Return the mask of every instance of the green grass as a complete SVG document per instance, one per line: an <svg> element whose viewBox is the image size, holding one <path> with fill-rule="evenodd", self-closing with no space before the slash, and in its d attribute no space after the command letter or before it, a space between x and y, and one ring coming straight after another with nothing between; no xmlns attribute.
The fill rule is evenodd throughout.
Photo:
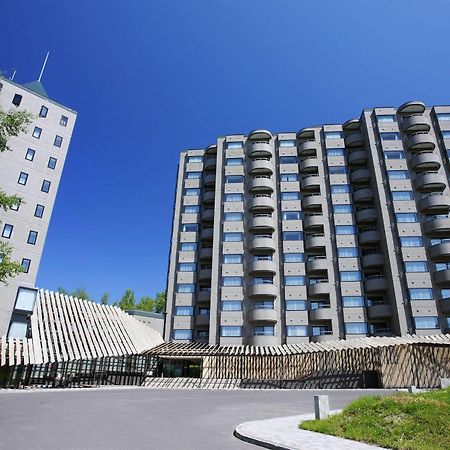
<svg viewBox="0 0 450 450"><path fill-rule="evenodd" d="M308 430L332 435L364 442L393 449L424 450L450 450L450 388L415 394L401 393L386 397L374 396L363 397L351 403L339 414L331 416L327 419L302 422L298 427Z"/></svg>

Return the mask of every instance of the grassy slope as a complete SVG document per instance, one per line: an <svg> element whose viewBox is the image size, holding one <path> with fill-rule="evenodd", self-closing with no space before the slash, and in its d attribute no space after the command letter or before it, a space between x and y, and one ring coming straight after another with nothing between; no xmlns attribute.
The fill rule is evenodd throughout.
<svg viewBox="0 0 450 450"><path fill-rule="evenodd" d="M363 397L351 403L340 413L322 421L307 421L300 424L300 428L365 442L394 449L425 450L450 450L450 388L447 389L417 394L402 393L386 397Z"/></svg>

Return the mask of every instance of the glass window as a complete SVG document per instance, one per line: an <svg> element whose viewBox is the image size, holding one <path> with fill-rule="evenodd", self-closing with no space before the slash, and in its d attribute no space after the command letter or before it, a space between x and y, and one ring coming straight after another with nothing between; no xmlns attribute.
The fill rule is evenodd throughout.
<svg viewBox="0 0 450 450"><path fill-rule="evenodd" d="M405 201L414 200L414 195L412 191L392 191L391 193L393 201Z"/></svg>
<svg viewBox="0 0 450 450"><path fill-rule="evenodd" d="M243 142L239 141L235 141L237 142L228 142L226 146L227 149L238 149L243 148Z"/></svg>
<svg viewBox="0 0 450 450"><path fill-rule="evenodd" d="M423 261L415 261L413 262L404 262L405 272L409 273L412 272L426 272L428 271L427 262Z"/></svg>
<svg viewBox="0 0 450 450"><path fill-rule="evenodd" d="M243 239L243 233L237 232L228 232L223 234L225 243L226 242L241 242Z"/></svg>
<svg viewBox="0 0 450 450"><path fill-rule="evenodd" d="M342 184L338 185L331 185L331 193L337 194L340 193L350 193L350 185L346 184Z"/></svg>
<svg viewBox="0 0 450 450"><path fill-rule="evenodd" d="M42 105L40 110L39 117L43 118L47 117L48 112L48 108L46 106Z"/></svg>
<svg viewBox="0 0 450 450"><path fill-rule="evenodd" d="M27 153L26 151L25 159L31 161L33 161L35 154L35 150L28 148Z"/></svg>
<svg viewBox="0 0 450 450"><path fill-rule="evenodd" d="M359 251L357 247L338 247L337 251L338 253L338 257L343 258L354 258L359 256Z"/></svg>
<svg viewBox="0 0 450 450"><path fill-rule="evenodd" d="M15 94L13 98L12 102L15 106L19 106L22 100L22 95L18 94Z"/></svg>
<svg viewBox="0 0 450 450"><path fill-rule="evenodd" d="M405 159L405 155L403 151L385 151L384 154L384 158L387 159Z"/></svg>
<svg viewBox="0 0 450 450"><path fill-rule="evenodd" d="M195 272L197 268L197 267L196 263L179 263L178 267L178 271L181 272Z"/></svg>
<svg viewBox="0 0 450 450"><path fill-rule="evenodd" d="M36 297L36 290L21 287L18 289L18 293L15 306L15 309L31 312L33 311Z"/></svg>
<svg viewBox="0 0 450 450"><path fill-rule="evenodd" d="M305 261L305 257L304 253L284 253L283 256L284 263L300 263Z"/></svg>
<svg viewBox="0 0 450 450"><path fill-rule="evenodd" d="M37 204L35 209L34 216L40 218L44 217L43 216L44 211L45 207L43 205Z"/></svg>
<svg viewBox="0 0 450 450"><path fill-rule="evenodd" d="M450 120L450 113L437 113L436 116L439 122L440 121L446 121Z"/></svg>
<svg viewBox="0 0 450 450"><path fill-rule="evenodd" d="M282 192L281 195L281 200L287 201L298 200L300 199L300 193L298 192Z"/></svg>
<svg viewBox="0 0 450 450"><path fill-rule="evenodd" d="M2 237L5 238L9 239L11 237L13 230L13 225L9 224L4 224L2 233Z"/></svg>
<svg viewBox="0 0 450 450"><path fill-rule="evenodd" d="M419 247L423 246L423 242L422 237L417 236L413 236L411 237L400 237L400 243L401 247Z"/></svg>
<svg viewBox="0 0 450 450"><path fill-rule="evenodd" d="M243 255L241 254L227 254L223 255L223 263L226 264L241 264L243 260Z"/></svg>
<svg viewBox="0 0 450 450"><path fill-rule="evenodd" d="M222 277L222 286L226 287L228 286L232 286L237 287L242 286L242 277L238 276L226 276Z"/></svg>
<svg viewBox="0 0 450 450"><path fill-rule="evenodd" d="M279 147L292 147L296 145L295 142L295 140L279 140Z"/></svg>
<svg viewBox="0 0 450 450"><path fill-rule="evenodd" d="M28 178L28 174L23 172L21 172L18 179L18 184L25 185L26 185Z"/></svg>
<svg viewBox="0 0 450 450"><path fill-rule="evenodd" d="M343 148L327 148L326 151L327 157L341 156L345 156L345 149Z"/></svg>
<svg viewBox="0 0 450 450"><path fill-rule="evenodd" d="M199 205L186 205L184 206L183 207L183 213L188 214L195 214L199 213L199 209L200 209Z"/></svg>
<svg viewBox="0 0 450 450"><path fill-rule="evenodd" d="M200 190L199 188L186 188L185 191L185 196L199 196L201 191Z"/></svg>
<svg viewBox="0 0 450 450"><path fill-rule="evenodd" d="M284 173L280 174L280 181L285 182L294 182L299 180L299 175L296 173Z"/></svg>
<svg viewBox="0 0 450 450"><path fill-rule="evenodd" d="M21 262L22 269L24 273L28 273L30 268L31 262L31 260L26 258L23 258Z"/></svg>
<svg viewBox="0 0 450 450"><path fill-rule="evenodd" d="M395 122L395 115L378 115L376 116L378 124L379 123L382 122L391 122L389 123Z"/></svg>
<svg viewBox="0 0 450 450"><path fill-rule="evenodd" d="M385 141L400 140L400 134L397 132L381 132L380 135L381 140Z"/></svg>
<svg viewBox="0 0 450 450"><path fill-rule="evenodd" d="M341 271L340 274L340 280L343 282L350 282L361 281L361 273L358 271Z"/></svg>
<svg viewBox="0 0 450 450"><path fill-rule="evenodd" d="M295 241L302 240L303 238L303 233L299 231L287 231L283 232L283 241Z"/></svg>
<svg viewBox="0 0 450 450"><path fill-rule="evenodd" d="M330 175L337 174L347 174L348 172L348 168L345 166L329 166L328 169Z"/></svg>
<svg viewBox="0 0 450 450"><path fill-rule="evenodd" d="M10 206L10 210L18 211L19 209L20 203L15 203L17 204L11 204Z"/></svg>
<svg viewBox="0 0 450 450"><path fill-rule="evenodd" d="M279 159L280 164L298 164L298 158L295 156L280 156Z"/></svg>
<svg viewBox="0 0 450 450"><path fill-rule="evenodd" d="M356 227L352 225L336 225L335 228L336 235L352 235L356 234Z"/></svg>
<svg viewBox="0 0 450 450"><path fill-rule="evenodd" d="M52 157L50 157L48 161L48 165L47 167L51 169L55 169L57 161L57 159Z"/></svg>
<svg viewBox="0 0 450 450"><path fill-rule="evenodd" d="M242 309L242 301L238 300L234 301L223 300L221 303L221 310L224 311L241 311Z"/></svg>
<svg viewBox="0 0 450 450"><path fill-rule="evenodd" d="M274 326L255 326L254 328L253 335L258 336L274 336L275 334L275 330Z"/></svg>
<svg viewBox="0 0 450 450"><path fill-rule="evenodd" d="M253 305L253 308L256 309L274 309L274 304L273 300L261 300L259 301L255 301Z"/></svg>
<svg viewBox="0 0 450 450"><path fill-rule="evenodd" d="M177 285L177 293L195 293L195 284L183 283Z"/></svg>
<svg viewBox="0 0 450 450"><path fill-rule="evenodd" d="M8 338L25 339L27 338L28 332L28 321L24 319L20 320L21 319L13 319L11 322L8 333Z"/></svg>
<svg viewBox="0 0 450 450"><path fill-rule="evenodd" d="M182 242L184 243L180 243L180 251L196 251L198 247L198 244L195 242Z"/></svg>
<svg viewBox="0 0 450 450"><path fill-rule="evenodd" d="M35 245L37 240L38 234L38 232L31 230L30 229L27 241L28 244Z"/></svg>
<svg viewBox="0 0 450 450"><path fill-rule="evenodd" d="M187 224L182 224L182 226L181 231L186 232L194 232L198 231L199 225L195 223L185 223Z"/></svg>
<svg viewBox="0 0 450 450"><path fill-rule="evenodd" d="M197 156L188 156L187 158L187 162L190 163L199 163L203 162L203 156L199 155L195 155Z"/></svg>
<svg viewBox="0 0 450 450"><path fill-rule="evenodd" d="M399 223L414 223L418 222L417 214L413 213L397 213L395 214L396 218L396 222Z"/></svg>
<svg viewBox="0 0 450 450"><path fill-rule="evenodd" d="M435 269L436 271L449 270L450 268L450 262L445 262L441 263L436 263L435 265Z"/></svg>
<svg viewBox="0 0 450 450"><path fill-rule="evenodd" d="M273 259L273 255L271 254L264 254L260 255L255 255L252 257L252 261L272 261Z"/></svg>
<svg viewBox="0 0 450 450"><path fill-rule="evenodd" d="M225 183L243 183L244 179L244 177L240 175L229 175L225 177Z"/></svg>
<svg viewBox="0 0 450 450"><path fill-rule="evenodd" d="M51 182L47 180L43 180L41 187L41 191L47 193L49 192L51 184Z"/></svg>
<svg viewBox="0 0 450 450"><path fill-rule="evenodd" d="M342 300L343 307L364 307L365 305L364 297L362 296L344 296L343 295Z"/></svg>
<svg viewBox="0 0 450 450"><path fill-rule="evenodd" d="M221 326L220 328L221 336L224 337L240 337L242 334L242 327L238 326Z"/></svg>
<svg viewBox="0 0 450 450"><path fill-rule="evenodd" d="M288 286L302 286L306 285L306 277L304 276L285 276L284 279L285 285Z"/></svg>
<svg viewBox="0 0 450 450"><path fill-rule="evenodd" d="M40 138L42 131L42 129L36 126L33 131L32 136L38 139Z"/></svg>
<svg viewBox="0 0 450 450"><path fill-rule="evenodd" d="M298 211L284 211L282 214L282 219L285 220L299 220L301 217L301 213Z"/></svg>
<svg viewBox="0 0 450 450"><path fill-rule="evenodd" d="M273 284L273 277L269 277L269 276L267 277L256 277L253 279L253 283L254 285L267 284Z"/></svg>
<svg viewBox="0 0 450 450"><path fill-rule="evenodd" d="M175 315L178 316L192 316L193 314L193 307L191 306L176 306L175 309Z"/></svg>
<svg viewBox="0 0 450 450"><path fill-rule="evenodd" d="M175 329L177 330L173 330L173 339L176 340L191 340L192 338L192 330L184 329Z"/></svg>
<svg viewBox="0 0 450 450"><path fill-rule="evenodd" d="M186 179L200 179L202 175L202 173L200 172L193 172L191 171L186 173Z"/></svg>
<svg viewBox="0 0 450 450"><path fill-rule="evenodd" d="M243 164L243 158L226 158L226 166L242 166Z"/></svg>
<svg viewBox="0 0 450 450"><path fill-rule="evenodd" d="M431 288L410 288L409 291L409 296L410 300L433 300L433 293Z"/></svg>
<svg viewBox="0 0 450 450"><path fill-rule="evenodd" d="M224 199L225 202L238 202L243 201L243 194L241 193L232 193L228 194L225 194Z"/></svg>
<svg viewBox="0 0 450 450"><path fill-rule="evenodd" d="M287 325L286 328L286 333L288 337L295 337L308 336L308 329L307 325Z"/></svg>
<svg viewBox="0 0 450 450"><path fill-rule="evenodd" d="M409 179L409 172L405 170L388 170L387 172L389 181L390 180Z"/></svg>
<svg viewBox="0 0 450 450"><path fill-rule="evenodd" d="M345 333L348 334L367 334L368 332L368 328L367 323L363 322L347 322L349 323L345 323Z"/></svg>
<svg viewBox="0 0 450 450"><path fill-rule="evenodd" d="M241 212L226 212L228 213L224 213L224 221L242 221L243 219L243 213Z"/></svg>
<svg viewBox="0 0 450 450"><path fill-rule="evenodd" d="M445 139L449 139L450 137L450 131L441 131L442 135L443 138Z"/></svg>
<svg viewBox="0 0 450 450"><path fill-rule="evenodd" d="M414 317L415 327L417 329L438 329L439 327L438 317L436 316L429 316L425 317Z"/></svg>
<svg viewBox="0 0 450 450"><path fill-rule="evenodd" d="M68 122L68 117L64 116L63 114L60 119L60 125L66 127Z"/></svg>
<svg viewBox="0 0 450 450"><path fill-rule="evenodd" d="M335 204L337 205L333 205L333 213L336 214L351 214L353 211L352 205L350 204Z"/></svg>
<svg viewBox="0 0 450 450"><path fill-rule="evenodd" d="M286 300L286 310L290 311L305 310L307 309L307 301L305 300Z"/></svg>
<svg viewBox="0 0 450 450"><path fill-rule="evenodd" d="M446 299L450 298L450 289L441 289L441 295L442 299Z"/></svg>
<svg viewBox="0 0 450 450"><path fill-rule="evenodd" d="M324 131L325 139L338 139L343 138L343 133L340 131L326 131L325 133Z"/></svg>

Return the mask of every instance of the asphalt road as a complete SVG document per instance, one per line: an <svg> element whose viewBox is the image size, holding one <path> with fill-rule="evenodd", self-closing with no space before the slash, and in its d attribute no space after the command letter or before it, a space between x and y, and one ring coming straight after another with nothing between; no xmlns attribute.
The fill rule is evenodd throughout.
<svg viewBox="0 0 450 450"><path fill-rule="evenodd" d="M302 391L253 390L161 390L142 388L109 388L105 389L18 391L0 391L0 449L29 450L132 450L136 449L165 450L210 450L255 449L259 447L242 442L233 436L233 431L238 424L246 421L313 412L313 395L317 392L330 395L330 409L342 408L350 401L362 395L380 393L388 395L389 391L366 390Z"/></svg>

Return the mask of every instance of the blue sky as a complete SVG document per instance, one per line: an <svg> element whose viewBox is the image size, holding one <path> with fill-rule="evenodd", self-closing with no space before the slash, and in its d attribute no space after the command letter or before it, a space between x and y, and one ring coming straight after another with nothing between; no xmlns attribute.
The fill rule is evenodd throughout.
<svg viewBox="0 0 450 450"><path fill-rule="evenodd" d="M363 108L398 105L410 99L420 99L429 104L449 104L449 81L450 3L445 1L285 1L241 0L157 1L75 0L34 2L17 0L2 4L2 34L5 40L0 56L0 70L17 69L16 82L27 82L37 78L46 50L52 51L42 82L52 98L77 110L79 115L56 203L38 278L38 286L50 289L84 287L97 299L107 290L115 300L127 288L133 288L138 296L151 295L165 288L178 153L185 148L201 148L213 143L218 135L249 132L253 128L266 128L275 132L294 131L313 124L342 122L360 114Z"/></svg>

